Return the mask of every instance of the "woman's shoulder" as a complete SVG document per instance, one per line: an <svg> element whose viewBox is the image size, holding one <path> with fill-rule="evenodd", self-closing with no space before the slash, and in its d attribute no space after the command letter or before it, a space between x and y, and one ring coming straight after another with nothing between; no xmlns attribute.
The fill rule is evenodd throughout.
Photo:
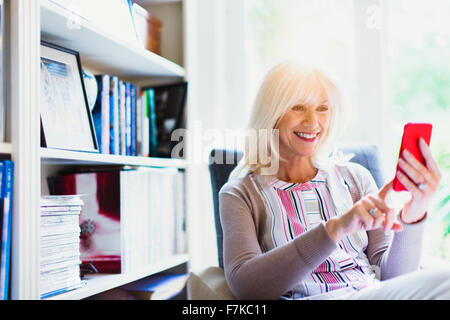
<svg viewBox="0 0 450 320"><path fill-rule="evenodd" d="M356 192L356 194L359 194L359 198L369 193L376 192L378 189L375 182L374 178L371 173L367 168L362 165L358 163L348 161L348 162L336 165L338 169L349 186L353 186L353 192Z"/></svg>
<svg viewBox="0 0 450 320"><path fill-rule="evenodd" d="M359 163L348 161L344 162L335 164L335 167L343 174L347 176L351 176L357 179L367 179L371 177L370 171Z"/></svg>
<svg viewBox="0 0 450 320"><path fill-rule="evenodd" d="M254 188L253 182L251 177L251 173L249 173L242 177L231 179L230 179L223 185L219 191L219 195L221 193L244 194L243 193L247 194L248 192L252 192Z"/></svg>

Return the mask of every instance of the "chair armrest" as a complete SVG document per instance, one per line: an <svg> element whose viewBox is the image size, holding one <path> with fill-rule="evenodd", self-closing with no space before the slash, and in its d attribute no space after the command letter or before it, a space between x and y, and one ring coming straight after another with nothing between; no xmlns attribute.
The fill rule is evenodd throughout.
<svg viewBox="0 0 450 320"><path fill-rule="evenodd" d="M236 299L231 292L226 281L223 268L212 266L198 272L194 271L190 271L187 283L187 292L189 300L234 300Z"/></svg>

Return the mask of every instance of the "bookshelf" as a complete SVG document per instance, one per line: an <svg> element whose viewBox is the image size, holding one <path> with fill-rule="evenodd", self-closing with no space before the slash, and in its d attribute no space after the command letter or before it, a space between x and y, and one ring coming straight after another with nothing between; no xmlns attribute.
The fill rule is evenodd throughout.
<svg viewBox="0 0 450 320"><path fill-rule="evenodd" d="M139 46L133 43L124 41L109 33L108 30L102 30L91 23L83 19L77 19L77 27L68 28L68 23L73 19L73 14L51 0L41 0L40 14L41 18L40 22L42 39L64 47L70 47L75 48L80 54L84 66L99 69L106 73L114 74L120 77L133 79L149 77L183 77L185 73L184 69L178 65Z"/></svg>
<svg viewBox="0 0 450 320"><path fill-rule="evenodd" d="M117 155L98 154L92 153L63 150L40 148L41 158L41 163L49 165L53 164L62 165L114 165L135 166L158 167L172 167L180 169L186 168L186 161L182 159L174 159L150 157L140 157Z"/></svg>
<svg viewBox="0 0 450 320"><path fill-rule="evenodd" d="M77 166L123 166L176 168L184 171L187 167L186 161L182 159L147 158L40 148L40 114L39 103L35 103L40 100L40 41L44 40L79 52L83 68L94 70L99 73L107 73L140 85L179 80L185 78L185 71L182 66L136 45L120 39L113 34L81 18L76 29L68 28L67 23L73 17L72 13L52 0L4 0L7 16L5 20L6 66L7 99L6 104L8 127L6 142L0 143L0 155L8 155L15 163L12 233L11 290L11 299L39 300L39 251L40 227L39 208L40 196L46 192L42 185L48 175L62 168ZM119 274L103 274L87 277L87 286L48 298L50 300L68 299L73 300L85 298L171 268L189 263L189 253L173 255L136 272ZM158 1L158 2L182 5L182 1Z"/></svg>
<svg viewBox="0 0 450 320"><path fill-rule="evenodd" d="M70 291L62 294L50 297L44 300L75 300L87 298L94 295L126 284L160 272L182 264L188 262L189 256L186 254L180 254L161 261L150 266L146 269L139 272L124 274L117 274L95 275L86 276L87 281L87 285L79 289Z"/></svg>

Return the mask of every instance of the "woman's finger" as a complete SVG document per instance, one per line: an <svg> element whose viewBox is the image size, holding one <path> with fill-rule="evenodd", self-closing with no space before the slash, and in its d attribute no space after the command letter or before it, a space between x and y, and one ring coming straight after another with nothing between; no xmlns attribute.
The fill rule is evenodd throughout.
<svg viewBox="0 0 450 320"><path fill-rule="evenodd" d="M392 228L393 230L395 216L394 214L394 210L391 210L387 212L386 211L384 224L383 226L384 232L386 235Z"/></svg>
<svg viewBox="0 0 450 320"><path fill-rule="evenodd" d="M377 229L383 225L386 219L386 215L389 211L390 212L395 210L387 206L387 204L383 200L378 197L372 196L373 195L368 195L368 197L377 209L376 213L371 216L374 218L373 229Z"/></svg>
<svg viewBox="0 0 450 320"><path fill-rule="evenodd" d="M398 159L399 166L408 177L410 179L417 185L421 184L422 183L429 182L434 183L434 179L432 176L425 167L422 166L421 170L414 167L401 158Z"/></svg>
<svg viewBox="0 0 450 320"><path fill-rule="evenodd" d="M381 188L378 192L378 197L383 200L385 200L390 191L392 191L394 179L393 179L390 181Z"/></svg>
<svg viewBox="0 0 450 320"><path fill-rule="evenodd" d="M404 161L401 157L399 160L399 165L412 180L417 184L425 182L431 183L433 185L437 184L437 179L432 172L419 161L409 152L406 149L403 153ZM422 179L423 178L427 181L423 181Z"/></svg>
<svg viewBox="0 0 450 320"><path fill-rule="evenodd" d="M367 195L368 198L380 211L385 212L392 210L394 210L388 206L384 200L376 196L371 195Z"/></svg>
<svg viewBox="0 0 450 320"><path fill-rule="evenodd" d="M416 198L420 198L422 196L422 192L406 175L399 171L398 173L397 171L397 176L399 180L407 190L408 191L412 194L412 196Z"/></svg>
<svg viewBox="0 0 450 320"><path fill-rule="evenodd" d="M442 176L439 167L430 150L429 147L423 138L419 138L419 147L422 154L426 162L426 164L429 169L438 180L440 180Z"/></svg>
<svg viewBox="0 0 450 320"><path fill-rule="evenodd" d="M375 221L375 217L370 214L369 211L374 208L376 208L372 202L366 197L361 200L362 209L359 213L359 218L362 222L365 230L371 230L373 227Z"/></svg>

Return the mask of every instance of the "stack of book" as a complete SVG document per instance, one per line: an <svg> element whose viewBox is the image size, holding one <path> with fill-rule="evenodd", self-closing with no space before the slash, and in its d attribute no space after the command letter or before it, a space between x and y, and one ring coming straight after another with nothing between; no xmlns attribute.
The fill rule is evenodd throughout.
<svg viewBox="0 0 450 320"><path fill-rule="evenodd" d="M40 293L41 299L80 287L85 284L80 277L80 236L79 217L83 203L82 199L78 196L42 196L41 201L40 212L41 216L40 239Z"/></svg>

